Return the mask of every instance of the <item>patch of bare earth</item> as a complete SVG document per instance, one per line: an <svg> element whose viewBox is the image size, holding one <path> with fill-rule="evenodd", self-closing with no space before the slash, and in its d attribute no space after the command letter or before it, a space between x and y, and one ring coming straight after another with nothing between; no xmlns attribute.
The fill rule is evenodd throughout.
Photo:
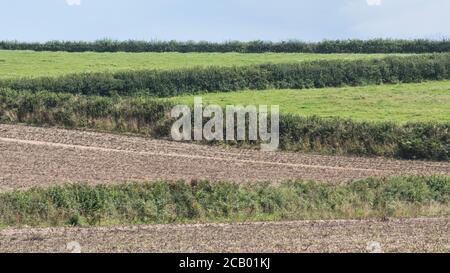
<svg viewBox="0 0 450 273"><path fill-rule="evenodd" d="M68 252L67 244L74 241L78 243L82 252L369 252L373 251L392 252L450 252L450 218L444 218L440 219L416 219L392 220L385 222L372 220L364 221L314 221L220 224L176 225L163 225L128 227L72 228L8 229L0 231L0 252Z"/></svg>
<svg viewBox="0 0 450 273"><path fill-rule="evenodd" d="M217 147L150 139L141 137L48 128L40 128L17 125L0 125L0 191L28 188L34 186L46 186L69 182L106 183L129 181L178 180L207 179L218 181L245 182L277 182L289 179L302 179L332 182L338 182L373 176L383 176L407 174L431 174L450 175L450 162L425 162L392 160L377 158L365 158L334 156L307 155L296 153L274 152Z"/></svg>

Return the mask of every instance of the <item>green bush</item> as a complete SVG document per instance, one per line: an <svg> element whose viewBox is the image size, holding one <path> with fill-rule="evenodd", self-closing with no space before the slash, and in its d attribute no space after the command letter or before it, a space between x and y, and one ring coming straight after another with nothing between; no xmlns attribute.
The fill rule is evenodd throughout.
<svg viewBox="0 0 450 273"><path fill-rule="evenodd" d="M154 96L164 97L185 94L222 91L222 92L249 89L292 88L335 87L346 85L354 86L358 85L405 82L420 82L426 80L441 80L450 78L450 53L448 54L433 54L403 57L389 57L377 60L360 60L356 61L338 60L327 60L289 64L269 64L238 67L220 67L196 68L168 71L151 70L145 71L131 71L77 74L54 77L11 79L0 80L0 87L5 87L17 90L22 90L62 92L77 94L107 96L144 94Z"/></svg>
<svg viewBox="0 0 450 273"><path fill-rule="evenodd" d="M18 122L38 125L75 127L78 128L90 128L111 131L117 131L141 133L151 133L153 129L160 126L158 123L164 120L167 114L173 106L169 103L156 100L150 97L144 97L140 96L123 98L119 97L81 96L62 93L55 93L42 91L36 92L17 91L8 89L0 89L0 122L13 123Z"/></svg>
<svg viewBox="0 0 450 273"><path fill-rule="evenodd" d="M441 216L449 213L450 191L450 178L436 176L430 177L412 176L410 177L372 178L341 184L328 184L315 182L295 181L285 182L280 185L262 184L241 185L222 182L194 181L189 184L181 181L176 183L163 182L89 186L82 184L70 184L45 188L34 188L29 190L0 193L0 226L90 226L106 224L145 224L201 221L272 220L335 219L383 217L402 217Z"/></svg>
<svg viewBox="0 0 450 273"><path fill-rule="evenodd" d="M405 159L424 159L450 161L450 124L432 123L408 123L404 125L384 122L383 123L357 122L341 119L325 119L317 117L304 117L289 115L280 117L280 145L282 150L309 152L318 152L328 154L340 154L374 156L393 157Z"/></svg>

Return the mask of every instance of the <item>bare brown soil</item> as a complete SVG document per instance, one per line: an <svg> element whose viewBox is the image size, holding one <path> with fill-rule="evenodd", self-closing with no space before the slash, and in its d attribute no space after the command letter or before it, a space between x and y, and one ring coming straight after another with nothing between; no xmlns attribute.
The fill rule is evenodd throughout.
<svg viewBox="0 0 450 273"><path fill-rule="evenodd" d="M79 243L81 252L370 252L374 251L391 252L450 252L450 218L444 218L440 219L416 219L394 220L384 222L372 220L366 221L315 221L221 224L173 225L165 225L126 227L72 228L16 229L0 230L0 252L70 252L67 248L67 244L74 241Z"/></svg>
<svg viewBox="0 0 450 273"><path fill-rule="evenodd" d="M339 182L372 176L383 176L407 174L419 174L428 175L433 174L450 175L450 162L425 162L392 160L377 158L367 158L309 155L280 152L275 153L173 142L140 137L49 128L40 128L17 125L0 125L0 190L24 189L33 186L46 186L69 182L104 183L131 181L178 180L207 179L218 181L245 182L277 182L289 179L307 179L330 182Z"/></svg>

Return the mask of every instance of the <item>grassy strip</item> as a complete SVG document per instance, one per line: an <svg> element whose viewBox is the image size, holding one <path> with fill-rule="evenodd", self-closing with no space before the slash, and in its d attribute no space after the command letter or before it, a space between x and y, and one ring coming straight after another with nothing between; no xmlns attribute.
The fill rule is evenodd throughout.
<svg viewBox="0 0 450 273"><path fill-rule="evenodd" d="M280 120L280 150L320 153L325 154L379 156L409 159L450 160L450 123L408 123L400 125L396 123L382 122L378 123L366 122L355 122L351 120L339 119L326 119L315 117L303 117L292 115L281 115ZM0 89L0 122L7 123L24 123L37 125L58 126L64 126L68 128L87 128L108 131L129 132L150 135L156 138L170 138L170 129L174 121L168 114L171 108L171 103L146 97L112 97L86 96L46 92L29 92ZM259 143L233 143L227 142L227 144L240 146L259 147Z"/></svg>
<svg viewBox="0 0 450 273"><path fill-rule="evenodd" d="M91 51L104 52L117 52L121 51L130 52L234 52L251 53L274 52L292 52L315 53L415 53L450 52L450 40L427 40L423 39L411 40L379 39L373 39L371 40L342 40L315 42L287 41L278 42L262 41L255 41L245 42L233 41L221 43L217 43L202 41L203 42L161 41L125 41L101 40L93 42L73 41L52 41L44 43L36 43L12 41L0 41L0 49L15 50L58 51L81 52Z"/></svg>
<svg viewBox="0 0 450 273"><path fill-rule="evenodd" d="M350 61L340 60L305 62L294 64L270 64L253 66L196 68L170 71L151 70L147 71L129 71L109 73L93 73L68 75L57 77L28 78L20 79L6 79L0 80L0 87L6 87L18 90L45 90L55 92L64 92L77 94L110 96L116 94L123 95L144 94L163 97L185 94L195 94L203 92L228 91L251 89L291 89L337 87L345 85L353 86L373 84L406 82L420 82L426 80L437 80L450 79L450 54L433 54L404 57L389 57L378 60L364 60Z"/></svg>
<svg viewBox="0 0 450 273"><path fill-rule="evenodd" d="M315 115L325 118L346 118L362 122L366 121L406 123L411 122L431 122L450 123L450 80L403 84L374 85L359 87L351 87L293 90L285 89L281 90L245 91L209 93L201 95L204 105L219 105L223 107L230 105L279 105L282 114L290 114L304 116L311 116ZM193 105L195 95L188 95L161 99L180 104Z"/></svg>
<svg viewBox="0 0 450 273"><path fill-rule="evenodd" d="M149 69L162 70L168 70L215 66L220 67L246 66L270 63L274 64L285 63L298 63L321 60L345 60L378 59L385 58L388 54L322 54L300 53L263 53L259 54L229 53L129 53L123 52L109 53L87 52L78 53L56 52L12 51L0 50L0 79L27 77L58 76L79 73L128 71L137 71ZM403 57L408 54L398 54Z"/></svg>
<svg viewBox="0 0 450 273"><path fill-rule="evenodd" d="M183 182L173 183L164 182L91 186L78 184L70 184L48 188L34 188L30 190L0 193L0 225L5 227L28 226L89 226L115 224L143 224L224 221L331 219L361 219L379 217L395 217L448 216L450 212L450 179L446 177L393 177L385 179L366 179L338 185L312 182L296 181L287 182L277 186L266 184L239 185L230 183L214 183L206 181L194 181L189 184Z"/></svg>

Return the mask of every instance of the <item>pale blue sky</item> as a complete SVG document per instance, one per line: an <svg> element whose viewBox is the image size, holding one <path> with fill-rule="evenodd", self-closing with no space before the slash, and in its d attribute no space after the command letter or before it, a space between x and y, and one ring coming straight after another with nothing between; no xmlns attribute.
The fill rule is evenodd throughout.
<svg viewBox="0 0 450 273"><path fill-rule="evenodd" d="M450 38L450 0L275 0L271 1L267 0L0 0L0 40L44 41L49 40L94 40L104 38L118 39L199 40L219 41L232 40L253 40L258 39L275 41L292 39L314 41L325 39L368 38L378 37L387 38Z"/></svg>

